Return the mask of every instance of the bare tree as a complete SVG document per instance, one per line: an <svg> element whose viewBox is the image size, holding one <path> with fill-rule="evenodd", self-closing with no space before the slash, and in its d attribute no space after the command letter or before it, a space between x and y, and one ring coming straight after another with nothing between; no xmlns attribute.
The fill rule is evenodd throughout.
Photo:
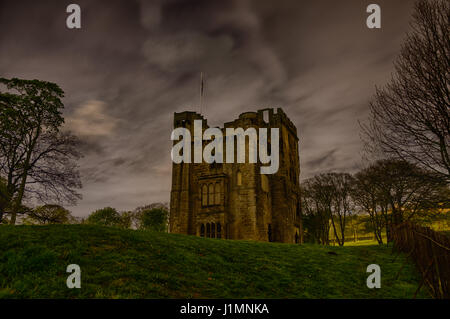
<svg viewBox="0 0 450 319"><path fill-rule="evenodd" d="M75 223L76 219L71 215L70 211L59 205L54 205L49 204L41 206L35 208L27 214L26 222L32 224L38 224L42 225L51 224L64 224Z"/></svg>
<svg viewBox="0 0 450 319"><path fill-rule="evenodd" d="M381 231L384 226L386 228L387 240L390 241L390 227L415 218L422 212L438 207L442 203L448 201L448 187L445 182L434 172L423 169L414 164L400 160L391 160L380 160L372 164L355 175L356 181L355 188L353 192L353 199L370 215L374 230L377 239L381 244Z"/></svg>
<svg viewBox="0 0 450 319"><path fill-rule="evenodd" d="M47 133L42 135L33 152L31 158L25 190L28 196L32 196L42 202L53 201L53 202L74 204L81 196L77 193L77 189L81 188L80 176L76 160L80 158L79 145L79 141L77 137L67 132L58 132L56 133Z"/></svg>
<svg viewBox="0 0 450 319"><path fill-rule="evenodd" d="M352 191L354 184L354 179L350 174L346 173L331 173L326 175L327 176L332 186L333 195L332 206L332 212L331 219L334 232L339 245L343 246L345 242L345 231L347 224L347 219L351 214L353 210L353 200L351 196ZM337 229L336 222L339 227L339 233Z"/></svg>
<svg viewBox="0 0 450 319"><path fill-rule="evenodd" d="M445 185L436 175L418 167L414 164L399 160L380 160L373 165L378 175L378 181L377 186L380 192L381 200L389 204L392 216L392 223L395 225L399 224L406 220L412 219L424 205L428 206L432 201L436 206L441 199L439 193L440 187L445 187Z"/></svg>
<svg viewBox="0 0 450 319"><path fill-rule="evenodd" d="M321 186L315 177L309 179L302 183L300 192L303 211L303 216L304 226L308 236L312 236L315 242L325 245L329 245L330 216L331 212L328 208L327 202L326 190L321 190Z"/></svg>
<svg viewBox="0 0 450 319"><path fill-rule="evenodd" d="M417 164L424 168L433 170L443 176L446 180L450 180L450 82L450 3L446 0L435 0L427 1L421 0L416 5L412 23L412 31L408 34L399 56L394 63L395 71L390 81L385 87L376 89L376 93L370 105L370 113L369 124L362 126L362 135L368 151L373 154L381 153L385 156L406 160Z"/></svg>
<svg viewBox="0 0 450 319"><path fill-rule="evenodd" d="M302 188L303 207L306 215L312 222L310 226L314 227L313 231L317 239L323 244L329 244L329 234L330 226L332 226L335 237L340 246L344 245L345 239L345 233L347 218L350 214L352 209L351 189L353 184L353 179L350 174L344 173L328 173L317 175L303 183Z"/></svg>
<svg viewBox="0 0 450 319"><path fill-rule="evenodd" d="M388 223L387 218L389 218L387 205L382 193L377 185L379 184L379 177L380 177L374 167L369 167L358 172L355 176L355 184L352 193L353 200L363 212L369 215L374 235L378 243L382 245L383 241L382 234L383 230Z"/></svg>

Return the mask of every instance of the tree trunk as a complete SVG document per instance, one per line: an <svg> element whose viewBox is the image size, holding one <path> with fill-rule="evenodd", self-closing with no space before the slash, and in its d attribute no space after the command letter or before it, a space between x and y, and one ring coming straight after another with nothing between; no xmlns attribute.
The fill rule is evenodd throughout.
<svg viewBox="0 0 450 319"><path fill-rule="evenodd" d="M343 246L341 244L341 240L339 238L335 225L334 221L333 216L331 218L333 229L335 236L335 237L337 241L339 246Z"/></svg>
<svg viewBox="0 0 450 319"><path fill-rule="evenodd" d="M26 180L27 179L26 172L22 178L22 181L20 186L18 195L16 199L12 208L11 215L11 219L10 223L11 225L15 225L17 214L22 202L24 192Z"/></svg>
<svg viewBox="0 0 450 319"><path fill-rule="evenodd" d="M13 201L14 203L12 207L11 214L11 219L10 224L15 225L17 214L22 202L23 197L28 173L28 168L31 156L31 150L27 155L26 161L24 167L24 171L22 177L21 183L19 189L18 194L15 200Z"/></svg>
<svg viewBox="0 0 450 319"><path fill-rule="evenodd" d="M41 132L41 130L40 125L37 129L36 134L32 139L31 143L28 150L24 165L24 170L22 174L22 178L17 197L12 208L11 216L11 220L10 224L15 225L17 214L22 202L23 197L25 189L26 181L27 180L31 157L37 142Z"/></svg>

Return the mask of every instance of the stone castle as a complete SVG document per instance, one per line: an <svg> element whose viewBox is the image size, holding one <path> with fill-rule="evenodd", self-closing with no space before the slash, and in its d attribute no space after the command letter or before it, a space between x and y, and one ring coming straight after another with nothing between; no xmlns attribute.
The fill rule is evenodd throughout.
<svg viewBox="0 0 450 319"><path fill-rule="evenodd" d="M211 163L187 163L173 164L169 228L170 232L222 239L237 239L291 243L302 243L302 225L299 195L299 158L297 129L281 108L273 109L269 108L240 114L238 119L224 124L223 132L228 128L271 128L279 128L279 168L276 174L266 175L260 173L261 163ZM202 120L204 130L208 127L207 120L200 114L188 111L174 114L174 128L181 127L188 128L193 136L194 120Z"/></svg>

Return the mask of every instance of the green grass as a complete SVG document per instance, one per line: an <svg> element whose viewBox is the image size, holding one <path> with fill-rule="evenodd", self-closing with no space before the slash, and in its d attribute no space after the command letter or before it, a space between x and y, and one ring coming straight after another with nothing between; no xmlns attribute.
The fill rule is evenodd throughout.
<svg viewBox="0 0 450 319"><path fill-rule="evenodd" d="M347 246L363 246L374 245L378 245L378 241L376 240L362 240L358 241L355 241L357 242L351 241L346 241L344 245Z"/></svg>
<svg viewBox="0 0 450 319"><path fill-rule="evenodd" d="M413 265L402 255L395 259L389 246L325 247L314 245L297 245L208 239L182 235L129 230L85 225L53 225L49 226L0 226L0 297L7 298L412 298L419 282L419 277ZM380 265L382 289L368 289L366 285L366 266L373 263ZM67 289L66 284L68 264L77 264L81 267L82 289ZM419 297L428 297L427 292L420 292ZM399 277L395 278L404 263Z"/></svg>

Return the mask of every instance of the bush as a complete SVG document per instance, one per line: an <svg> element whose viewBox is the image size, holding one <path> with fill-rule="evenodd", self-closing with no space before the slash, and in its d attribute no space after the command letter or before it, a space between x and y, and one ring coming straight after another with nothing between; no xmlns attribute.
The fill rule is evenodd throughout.
<svg viewBox="0 0 450 319"><path fill-rule="evenodd" d="M100 209L90 214L86 221L87 224L92 224L104 226L120 226L122 225L122 221L121 216L118 211L114 208L110 207L107 207Z"/></svg>
<svg viewBox="0 0 450 319"><path fill-rule="evenodd" d="M142 211L141 219L140 228L150 230L162 232L166 232L167 230L168 215L168 211L163 208L155 208L146 210Z"/></svg>

